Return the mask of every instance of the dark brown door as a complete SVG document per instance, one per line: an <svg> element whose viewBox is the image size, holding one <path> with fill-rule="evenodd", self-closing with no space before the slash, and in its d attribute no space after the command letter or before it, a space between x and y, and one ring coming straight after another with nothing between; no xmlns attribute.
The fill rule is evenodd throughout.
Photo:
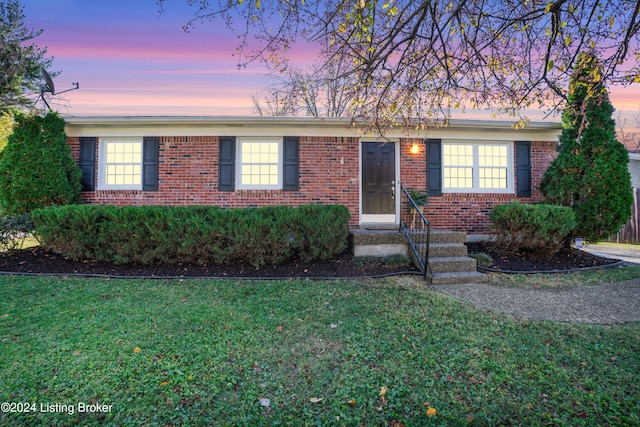
<svg viewBox="0 0 640 427"><path fill-rule="evenodd" d="M395 214L395 144L391 142L384 143L374 142L364 142L362 148L362 176L363 214Z"/></svg>

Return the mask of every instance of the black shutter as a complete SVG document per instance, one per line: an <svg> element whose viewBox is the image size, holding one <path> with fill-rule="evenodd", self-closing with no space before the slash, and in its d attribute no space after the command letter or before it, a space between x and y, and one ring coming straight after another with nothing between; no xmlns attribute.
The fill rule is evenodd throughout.
<svg viewBox="0 0 640 427"><path fill-rule="evenodd" d="M82 173L81 176L82 191L95 191L96 150L97 138L93 137L80 137L80 142L79 165Z"/></svg>
<svg viewBox="0 0 640 427"><path fill-rule="evenodd" d="M516 167L517 171L517 197L530 197L532 193L531 182L531 141L516 141L516 155L517 163Z"/></svg>
<svg viewBox="0 0 640 427"><path fill-rule="evenodd" d="M299 190L299 137L284 137L283 144L283 190L288 191L295 191Z"/></svg>
<svg viewBox="0 0 640 427"><path fill-rule="evenodd" d="M236 142L235 137L220 137L219 148L219 163L218 167L219 171L218 182L218 191L235 191L235 148Z"/></svg>
<svg viewBox="0 0 640 427"><path fill-rule="evenodd" d="M142 185L142 191L158 191L159 163L159 137L143 137L143 162Z"/></svg>
<svg viewBox="0 0 640 427"><path fill-rule="evenodd" d="M442 145L440 139L427 139L427 191L430 196L442 196Z"/></svg>

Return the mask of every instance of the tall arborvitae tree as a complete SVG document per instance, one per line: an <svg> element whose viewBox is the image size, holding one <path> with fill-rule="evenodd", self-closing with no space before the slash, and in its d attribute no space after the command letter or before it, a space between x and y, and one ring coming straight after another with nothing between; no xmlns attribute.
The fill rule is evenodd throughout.
<svg viewBox="0 0 640 427"><path fill-rule="evenodd" d="M66 136L64 128L64 120L56 113L50 112L46 117L34 115L17 115L13 134L9 137L7 146L0 156L0 207L4 215L17 215L29 213L34 209L52 205L62 205L80 202L81 183L80 185L81 172L71 156L70 149L66 143Z"/></svg>
<svg viewBox="0 0 640 427"><path fill-rule="evenodd" d="M575 213L578 224L574 234L589 241L595 242L611 236L630 218L633 199L628 168L628 153L624 146L616 139L615 123L612 117L614 109L610 102L608 92L602 81L603 70L601 65L593 53L581 53L570 82L568 102L562 116L563 129L558 148L559 154L546 172L541 183L541 188L547 202L572 207Z"/></svg>

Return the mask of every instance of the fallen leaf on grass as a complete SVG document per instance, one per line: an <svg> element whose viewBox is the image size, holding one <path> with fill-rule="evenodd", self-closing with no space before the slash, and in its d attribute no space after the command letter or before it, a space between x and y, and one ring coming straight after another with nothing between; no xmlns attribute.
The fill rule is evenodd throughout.
<svg viewBox="0 0 640 427"><path fill-rule="evenodd" d="M140 352L141 350L141 348L137 347L136 346L133 350L134 353L136 354Z"/></svg>
<svg viewBox="0 0 640 427"><path fill-rule="evenodd" d="M426 415L430 417L433 417L437 415L437 410L435 408L431 407L428 407L426 411Z"/></svg>
<svg viewBox="0 0 640 427"><path fill-rule="evenodd" d="M311 398L308 400L312 403L319 403L323 401L323 398Z"/></svg>
<svg viewBox="0 0 640 427"><path fill-rule="evenodd" d="M164 381L160 383L160 386L166 386L168 385L168 381Z"/></svg>
<svg viewBox="0 0 640 427"><path fill-rule="evenodd" d="M277 326L276 329L277 332L281 332L283 331L283 327L281 326Z"/></svg>
<svg viewBox="0 0 640 427"><path fill-rule="evenodd" d="M262 406L267 408L270 407L270 399L266 398L259 398L259 404Z"/></svg>
<svg viewBox="0 0 640 427"><path fill-rule="evenodd" d="M380 397L385 396L385 395L387 391L387 387L383 386L381 386L379 394Z"/></svg>
<svg viewBox="0 0 640 427"><path fill-rule="evenodd" d="M348 401L348 404L352 406L356 405L356 400L354 399L352 399Z"/></svg>

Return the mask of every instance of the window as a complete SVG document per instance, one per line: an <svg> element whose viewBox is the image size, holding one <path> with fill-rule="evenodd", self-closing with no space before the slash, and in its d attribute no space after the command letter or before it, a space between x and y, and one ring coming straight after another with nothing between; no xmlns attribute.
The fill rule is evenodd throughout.
<svg viewBox="0 0 640 427"><path fill-rule="evenodd" d="M282 189L282 138L239 138L237 144L238 161L237 176L238 189Z"/></svg>
<svg viewBox="0 0 640 427"><path fill-rule="evenodd" d="M123 189L142 190L142 138L109 138L100 140L100 171L99 178L100 188L114 190Z"/></svg>
<svg viewBox="0 0 640 427"><path fill-rule="evenodd" d="M509 171L513 171L513 149L511 144L444 143L442 147L443 165L443 190L447 192L513 192L513 180Z"/></svg>

